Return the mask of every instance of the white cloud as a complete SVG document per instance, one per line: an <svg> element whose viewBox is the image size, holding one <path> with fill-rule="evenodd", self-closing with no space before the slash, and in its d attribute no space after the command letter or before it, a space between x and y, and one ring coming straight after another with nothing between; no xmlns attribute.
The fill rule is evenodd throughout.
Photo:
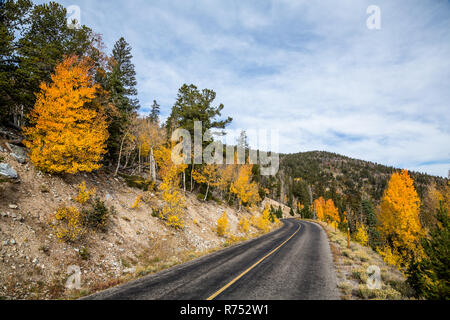
<svg viewBox="0 0 450 320"><path fill-rule="evenodd" d="M142 0L97 2L84 0L77 3L82 9L82 21L104 35L109 48L122 34L132 46L138 76L140 104L148 107L154 99L158 100L167 114L176 97L178 88L184 83L193 83L202 88L211 88L217 92L217 103L225 103L224 114L234 117L233 128L275 128L280 130L280 151L288 153L311 150L326 150L381 163L446 176L450 165L450 89L450 28L449 3L444 1L377 1L382 17L381 30L367 30L366 25L366 9L373 2L356 0L336 1L320 1L280 0L268 2L212 1L146 1ZM75 1L61 1L67 6Z"/></svg>

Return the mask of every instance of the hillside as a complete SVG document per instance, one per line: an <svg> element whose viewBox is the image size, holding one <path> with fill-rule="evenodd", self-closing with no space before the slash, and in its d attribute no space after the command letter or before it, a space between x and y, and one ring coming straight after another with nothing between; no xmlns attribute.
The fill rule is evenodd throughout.
<svg viewBox="0 0 450 320"><path fill-rule="evenodd" d="M379 203L391 175L400 169L371 162L349 158L338 154L321 151L311 151L302 153L280 154L280 169L276 177L262 177L262 184L271 191L270 196L290 206L295 200L303 204L307 204L322 196L327 199L331 198L341 210L351 210L358 213L362 199L367 198L371 199L375 204ZM448 179L415 172L409 172L419 196L423 198L427 189L431 184L435 184L439 187L447 184Z"/></svg>
<svg viewBox="0 0 450 320"><path fill-rule="evenodd" d="M237 227L240 217L250 218L255 212L241 211L216 201L199 201L194 193L186 193L187 208L183 216L185 226L183 230L177 230L169 227L152 212L162 202L161 197L158 191L146 192L147 199L137 208L131 209L138 195L143 194L142 190L128 186L124 178L119 176L115 177L104 168L92 174L64 175L48 175L36 170L25 155L18 157L19 151L26 152L21 147L8 144L0 140L0 162L17 172L18 178L0 183L0 299L52 299L69 298L95 291L150 273L158 271L221 248L231 243L253 237L261 233L252 225L247 235L239 232ZM77 206L75 199L78 193L78 187L84 180L88 189L95 188L97 197L112 211L106 229L102 231L89 230L80 240L69 242L60 241L51 226L54 213L61 207ZM73 270L71 266L79 267L81 272L81 290L70 291L66 287L66 282ZM219 237L216 232L217 220L223 212L227 213L229 221L229 232L233 237ZM10 152L7 147L11 148L16 152Z"/></svg>

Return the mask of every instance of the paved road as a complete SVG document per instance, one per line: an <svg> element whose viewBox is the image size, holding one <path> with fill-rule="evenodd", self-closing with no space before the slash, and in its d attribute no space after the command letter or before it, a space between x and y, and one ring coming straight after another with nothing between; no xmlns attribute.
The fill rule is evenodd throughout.
<svg viewBox="0 0 450 320"><path fill-rule="evenodd" d="M292 219L285 219L280 229L266 235L225 249L178 266L168 269L157 274L147 276L84 298L85 299L101 299L136 300L140 299L175 300L233 299L240 300L266 299L283 300L334 299L339 298L332 258L326 234L321 227L314 223Z"/></svg>

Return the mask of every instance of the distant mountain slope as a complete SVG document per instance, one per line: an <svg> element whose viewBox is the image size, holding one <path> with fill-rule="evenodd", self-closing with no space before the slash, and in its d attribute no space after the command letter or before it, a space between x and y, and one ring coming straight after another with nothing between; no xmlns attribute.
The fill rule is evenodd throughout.
<svg viewBox="0 0 450 320"><path fill-rule="evenodd" d="M377 203L381 198L392 173L400 169L366 161L354 159L334 153L319 151L280 155L280 169L276 177L262 177L262 184L271 191L270 196L288 205L295 200L305 204L319 197L332 198L339 207L344 210L352 209L358 211L362 198L369 198ZM410 171L410 176L414 179L416 189L421 197L430 183L435 183L439 186L445 185L448 179Z"/></svg>

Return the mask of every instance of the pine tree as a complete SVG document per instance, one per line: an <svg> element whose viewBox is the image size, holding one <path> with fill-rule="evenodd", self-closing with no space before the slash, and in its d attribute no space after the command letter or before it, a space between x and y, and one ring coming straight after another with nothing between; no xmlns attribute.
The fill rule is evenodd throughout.
<svg viewBox="0 0 450 320"><path fill-rule="evenodd" d="M34 165L44 171L52 173L60 173L64 172L72 174L82 171L90 172L101 167L100 162L104 153L106 153L105 142L108 136L104 119L96 110L90 109L87 105L94 97L99 85L93 83L89 74L92 66L89 60L85 58L78 62L77 56L71 56L57 66L54 73L50 84L42 83L35 106L31 114L31 126L24 129L24 133L27 137L25 144L31 151L30 158Z"/></svg>
<svg viewBox="0 0 450 320"><path fill-rule="evenodd" d="M154 123L159 123L160 107L160 106L155 99L153 102L153 104L151 107L151 111L149 115L149 120Z"/></svg>
<svg viewBox="0 0 450 320"><path fill-rule="evenodd" d="M109 65L110 72L108 72L105 88L109 93L110 97L110 102L114 105L117 110L117 114L112 115L110 124L108 129L110 134L108 142L109 158L115 158L119 152L120 143L125 133L125 129L129 124L130 120L139 108L139 102L137 98L136 79L136 74L134 66L132 62L131 46L122 37L115 43Z"/></svg>
<svg viewBox="0 0 450 320"><path fill-rule="evenodd" d="M29 0L23 0L15 1L9 0L7 1L0 1L0 122L6 122L7 117L16 104L19 92L15 87L15 83L18 60L17 50L18 40L15 35L23 32L26 17L32 7L32 2Z"/></svg>
<svg viewBox="0 0 450 320"><path fill-rule="evenodd" d="M436 211L436 218L437 222L435 226L431 231L428 238L422 239L422 246L424 250L425 256L421 261L414 261L409 268L407 273L408 277L407 281L415 290L418 295L427 299L439 299L446 300L450 299L450 255L449 251L450 245L450 221L447 210L441 202L440 206Z"/></svg>
<svg viewBox="0 0 450 320"><path fill-rule="evenodd" d="M219 120L215 118L220 116L224 107L223 103L216 107L212 106L212 104L216 97L216 93L212 90L208 89L204 89L201 91L193 84L189 85L185 84L178 91L177 100L172 108L171 113L167 121L166 125L168 128L169 136L176 129L180 127L189 131L193 139L194 135L194 121L202 121L202 136L206 130L214 128L223 129L233 120L229 117L224 120Z"/></svg>
<svg viewBox="0 0 450 320"><path fill-rule="evenodd" d="M372 202L368 199L364 199L361 203L361 210L364 216L367 226L369 238L369 244L374 250L378 245L379 247L379 242L380 236L379 232L377 229L377 220L374 208Z"/></svg>
<svg viewBox="0 0 450 320"><path fill-rule="evenodd" d="M16 125L22 125L25 117L32 108L36 100L35 93L39 91L40 85L42 81L51 82L51 75L57 64L63 60L65 56L72 55L85 56L92 44L94 35L91 29L84 26L78 29L68 27L66 18L67 12L63 6L55 2L50 2L47 4L35 5L32 9L28 19L29 23L24 29L23 37L19 39L17 47L18 58L17 69L15 74L16 92L15 98L16 108L12 112Z"/></svg>

